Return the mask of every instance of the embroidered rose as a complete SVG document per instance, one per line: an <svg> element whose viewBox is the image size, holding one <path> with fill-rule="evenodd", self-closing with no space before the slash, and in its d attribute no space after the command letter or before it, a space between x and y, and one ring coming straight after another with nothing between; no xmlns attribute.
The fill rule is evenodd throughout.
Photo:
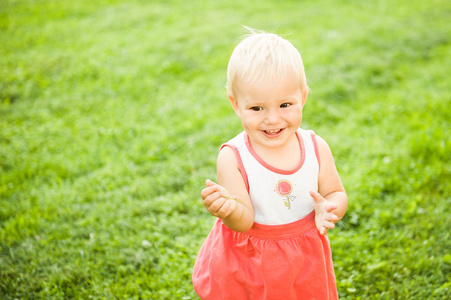
<svg viewBox="0 0 451 300"><path fill-rule="evenodd" d="M286 180L281 180L277 183L276 188L276 190L278 194L284 197L284 202L285 206L289 209L291 209L291 202L294 198L295 197L290 195L292 191L293 187L290 181Z"/></svg>

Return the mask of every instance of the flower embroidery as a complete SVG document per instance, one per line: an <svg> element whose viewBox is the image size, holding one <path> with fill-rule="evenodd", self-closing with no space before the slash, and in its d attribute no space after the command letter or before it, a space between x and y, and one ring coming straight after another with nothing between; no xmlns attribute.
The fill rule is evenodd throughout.
<svg viewBox="0 0 451 300"><path fill-rule="evenodd" d="M289 209L291 209L291 201L293 201L295 197L296 196L292 196L291 194L293 187L290 181L286 180L281 180L277 182L276 189L277 193L283 197L284 197L284 202L285 206ZM285 198L286 196L286 200Z"/></svg>

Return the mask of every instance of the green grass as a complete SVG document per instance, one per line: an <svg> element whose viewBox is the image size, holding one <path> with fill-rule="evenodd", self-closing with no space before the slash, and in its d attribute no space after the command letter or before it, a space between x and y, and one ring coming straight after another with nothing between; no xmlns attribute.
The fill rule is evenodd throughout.
<svg viewBox="0 0 451 300"><path fill-rule="evenodd" d="M191 274L196 254L215 220L203 208L199 193L206 178L215 179L215 164L218 147L241 130L240 123L229 106L224 87L228 58L243 32L241 24L283 34L302 52L311 91L304 112L303 127L313 129L329 142L349 197L348 214L330 234L340 299L449 299L451 295L451 160L450 121L451 93L449 79L451 60L451 3L445 0L429 1L228 1L9 1L0 4L0 299L197 299L191 285Z"/></svg>

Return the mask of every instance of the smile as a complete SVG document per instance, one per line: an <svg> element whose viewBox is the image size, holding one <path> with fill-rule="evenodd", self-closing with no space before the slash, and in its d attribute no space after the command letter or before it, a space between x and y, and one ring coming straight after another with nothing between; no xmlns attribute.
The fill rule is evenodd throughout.
<svg viewBox="0 0 451 300"><path fill-rule="evenodd" d="M262 130L263 133L268 137L277 137L281 134L284 129L273 129L271 130Z"/></svg>

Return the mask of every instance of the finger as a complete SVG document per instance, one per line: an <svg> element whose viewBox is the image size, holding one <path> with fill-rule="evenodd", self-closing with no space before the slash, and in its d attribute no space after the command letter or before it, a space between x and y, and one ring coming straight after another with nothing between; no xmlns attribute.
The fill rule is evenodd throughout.
<svg viewBox="0 0 451 300"><path fill-rule="evenodd" d="M320 203L326 200L317 192L312 190L309 192L310 194L313 198L316 203Z"/></svg>
<svg viewBox="0 0 451 300"><path fill-rule="evenodd" d="M224 198L220 197L213 200L214 201L209 201L209 203L205 205L208 211L216 216L222 207L226 202L227 200Z"/></svg>
<svg viewBox="0 0 451 300"><path fill-rule="evenodd" d="M202 189L202 190L200 194L203 200L206 200L204 199L213 192L213 189L210 187L209 187Z"/></svg>
<svg viewBox="0 0 451 300"><path fill-rule="evenodd" d="M206 186L209 187L217 187L215 188L219 191L223 191L226 190L224 187L214 182L209 179L207 179L206 182Z"/></svg>
<svg viewBox="0 0 451 300"><path fill-rule="evenodd" d="M216 185L214 182L209 179L207 179L205 184L206 184L207 187Z"/></svg>
<svg viewBox="0 0 451 300"><path fill-rule="evenodd" d="M235 210L236 206L236 202L232 200L228 200L224 202L224 203L217 212L217 217L222 218L224 218L228 216Z"/></svg>
<svg viewBox="0 0 451 300"><path fill-rule="evenodd" d="M222 198L224 199L223 201L225 201L225 200L222 196L219 192L216 191L209 194L203 199L204 204L207 208L211 206L212 203Z"/></svg>
<svg viewBox="0 0 451 300"><path fill-rule="evenodd" d="M319 230L319 231L321 235L325 235L329 229L333 229L335 226L335 224L330 222L324 222L324 226L321 226Z"/></svg>
<svg viewBox="0 0 451 300"><path fill-rule="evenodd" d="M222 196L229 199L235 199L237 198L233 195L231 195L229 191L224 188L219 191Z"/></svg>
<svg viewBox="0 0 451 300"><path fill-rule="evenodd" d="M337 216L333 213L329 213L328 215L328 219L326 220L328 220L335 223L336 222L339 220L338 216Z"/></svg>
<svg viewBox="0 0 451 300"><path fill-rule="evenodd" d="M326 227L328 229L334 229L335 227L335 223L329 221L325 221L324 223L324 227Z"/></svg>
<svg viewBox="0 0 451 300"><path fill-rule="evenodd" d="M218 189L216 185L212 186L211 186L204 188L201 192L201 196L205 201L205 197L206 198L211 194L218 191Z"/></svg>
<svg viewBox="0 0 451 300"><path fill-rule="evenodd" d="M336 204L329 201L328 201L325 206L325 210L328 212L330 212L336 209L337 209L337 205Z"/></svg>

